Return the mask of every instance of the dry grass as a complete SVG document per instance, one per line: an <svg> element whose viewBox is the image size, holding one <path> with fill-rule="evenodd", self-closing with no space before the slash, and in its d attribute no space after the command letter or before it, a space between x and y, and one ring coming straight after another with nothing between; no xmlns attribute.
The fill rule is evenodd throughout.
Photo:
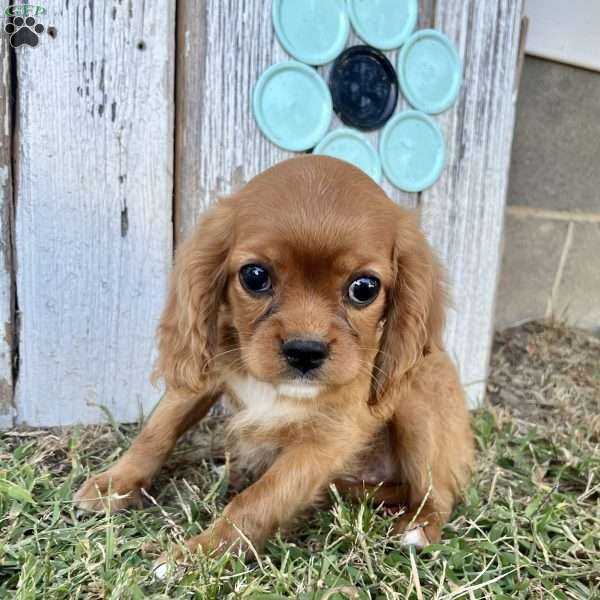
<svg viewBox="0 0 600 600"><path fill-rule="evenodd" d="M534 425L543 427L554 434L581 435L593 443L600 442L600 339L560 325L549 326L539 322L531 322L520 327L497 334L494 345L488 389L491 402L499 411L505 411L514 423L525 429Z"/></svg>
<svg viewBox="0 0 600 600"><path fill-rule="evenodd" d="M71 493L86 475L107 465L126 447L137 428L110 426L60 430L8 432L0 437L0 598L230 598L273 599L413 598L444 599L457 598L600 599L600 342L562 327L530 324L497 336L490 380L490 407L475 414L474 423L479 448L478 469L464 504L457 510L445 533L444 543L418 554L401 548L390 532L391 519L368 502L356 507L332 495L332 509L315 514L292 533L275 537L259 560L244 563L231 557L218 560L190 556L186 565L165 582L157 582L149 572L153 557L177 540L202 530L228 499L226 473L216 468L223 462L219 418L214 418L185 439L156 484L148 509L117 515L100 515L81 521L72 512Z"/></svg>

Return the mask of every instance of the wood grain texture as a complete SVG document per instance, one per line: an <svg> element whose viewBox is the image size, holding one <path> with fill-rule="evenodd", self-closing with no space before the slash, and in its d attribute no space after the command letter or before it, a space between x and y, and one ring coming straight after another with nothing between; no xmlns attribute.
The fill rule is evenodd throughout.
<svg viewBox="0 0 600 600"><path fill-rule="evenodd" d="M56 27L55 40L45 34L38 48L21 47L17 51L18 90L16 200L17 289L21 313L19 381L15 392L19 423L51 425L104 420L103 413L89 402L104 405L119 421L137 421L141 409L148 412L160 395L150 384L155 329L164 300L172 250L172 216L174 21L174 4L168 0L84 3L63 1L52 3L46 20Z"/></svg>
<svg viewBox="0 0 600 600"><path fill-rule="evenodd" d="M12 351L14 330L12 248L12 237L11 232L13 203L11 157L11 110L10 95L12 91L11 78L11 63L8 36L0 34L0 430L12 426L14 414L13 401Z"/></svg>
<svg viewBox="0 0 600 600"><path fill-rule="evenodd" d="M429 238L447 266L452 292L453 307L449 314L446 337L450 351L457 361L472 406L481 401L485 389L493 329L494 301L500 264L506 192L515 113L514 81L517 70L522 0L437 0L434 26L445 33L456 43L464 62L465 81L457 106L437 118L445 133L449 161L440 180L421 195L423 225Z"/></svg>
<svg viewBox="0 0 600 600"><path fill-rule="evenodd" d="M175 201L174 206L175 242L179 241L188 232L203 208L201 201L201 172L199 167L203 151L210 152L210 146L203 150L202 141L202 117L204 106L204 88L209 84L205 79L207 58L206 53L207 19L205 2L199 2L195 0L179 0L177 6L176 79L175 142L175 160L174 179ZM207 198L204 202L211 202Z"/></svg>
<svg viewBox="0 0 600 600"><path fill-rule="evenodd" d="M434 27L435 20L436 0L420 0L419 5L418 29L425 29Z"/></svg>
<svg viewBox="0 0 600 600"><path fill-rule="evenodd" d="M178 96L178 110L181 114L177 135L177 162L180 168L176 183L177 239L185 237L197 221L200 214L218 195L231 193L258 173L293 154L278 148L263 137L256 126L251 107L254 86L259 76L271 65L289 58L276 40L271 22L270 5L262 0L207 0L201 3L194 0L180 0L177 9L185 12L186 17L180 20L179 41L178 78L185 78L185 96Z"/></svg>

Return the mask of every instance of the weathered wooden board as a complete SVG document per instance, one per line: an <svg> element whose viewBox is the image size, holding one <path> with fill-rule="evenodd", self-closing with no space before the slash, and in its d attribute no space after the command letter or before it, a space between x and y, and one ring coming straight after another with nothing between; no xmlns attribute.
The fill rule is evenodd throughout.
<svg viewBox="0 0 600 600"><path fill-rule="evenodd" d="M211 201L210 195L202 189L205 177L201 177L200 167L202 155L212 153L212 145L206 141L203 147L202 116L208 82L205 77L206 72L207 24L206 3L193 0L179 0L177 5L176 44L176 69L175 152L174 185L175 197L174 207L175 241L179 240L189 232L201 212Z"/></svg>
<svg viewBox="0 0 600 600"><path fill-rule="evenodd" d="M105 416L94 403L105 406L120 421L136 421L142 408L147 412L160 395L148 382L153 359L155 327L164 301L172 247L172 200L175 4L169 0L140 0L81 3L63 0L48 7L47 21L56 27L55 37L45 35L37 48L17 48L18 102L15 193L16 205L17 288L21 320L19 343L20 369L16 393L17 421L35 426L100 421Z"/></svg>
<svg viewBox="0 0 600 600"><path fill-rule="evenodd" d="M17 49L19 91L15 191L17 210L16 234L18 300L23 322L19 340L20 368L16 399L19 422L44 425L101 420L103 414L89 402L105 405L118 420L133 420L159 397L148 382L156 321L162 307L172 244L171 215L172 170L175 166L176 235L183 238L216 195L229 193L260 171L291 155L272 145L258 132L250 109L253 87L259 75L271 64L288 58L276 40L263 2L179 1L178 24L176 155L173 161L173 77L174 5L166 0L147 6L141 2L67 5L66 0L51 15L57 36L44 38L39 47ZM474 400L482 395L487 369L514 109L513 87L522 1L496 0L484 3L438 0L433 21L433 0L422 11L421 26L433 23L456 41L465 60L466 83L458 107L440 117L449 144L449 167L438 184L421 195L424 227L449 268L455 307L449 318L448 341ZM11 314L10 268L7 283L0 279L0 318ZM388 188L396 201L415 206L416 195L405 195ZM11 374L10 341L4 342L9 351L0 373Z"/></svg>
<svg viewBox="0 0 600 600"><path fill-rule="evenodd" d="M459 364L462 380L466 386L471 404L475 405L483 398L493 331L493 310L501 253L506 192L515 113L515 80L518 61L522 0L437 0L434 25L456 42L464 61L465 82L457 105L438 119L445 132L448 154L448 164L440 180L421 195L423 223L430 239L447 266L452 290L453 308L450 312L447 329L448 346Z"/></svg>
<svg viewBox="0 0 600 600"><path fill-rule="evenodd" d="M12 222L12 206L13 200L12 189L11 148L11 115L10 96L12 87L10 77L11 64L8 37L3 35L0 38L0 429L7 428L13 424L13 397L12 352L14 325L13 316L12 238L11 234Z"/></svg>
<svg viewBox="0 0 600 600"><path fill-rule="evenodd" d="M419 8L418 29L425 29L434 27L435 19L435 5L437 0L419 0Z"/></svg>
<svg viewBox="0 0 600 600"><path fill-rule="evenodd" d="M176 135L176 186L177 238L186 236L202 212L218 194L228 194L263 170L292 155L274 146L261 135L255 123L251 108L252 95L255 83L262 72L272 64L289 58L276 40L271 23L269 2L262 0L246 0L242 2L231 0L181 0L178 5L179 20L178 75L178 125Z"/></svg>

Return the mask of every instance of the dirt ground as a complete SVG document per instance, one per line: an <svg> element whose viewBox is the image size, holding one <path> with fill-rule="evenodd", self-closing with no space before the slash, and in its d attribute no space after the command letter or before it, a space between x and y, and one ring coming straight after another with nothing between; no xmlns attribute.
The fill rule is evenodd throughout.
<svg viewBox="0 0 600 600"><path fill-rule="evenodd" d="M488 399L497 415L509 417L518 428L525 429L533 424L558 434L584 436L589 443L600 442L600 339L583 332L560 325L533 322L495 334L488 385Z"/></svg>

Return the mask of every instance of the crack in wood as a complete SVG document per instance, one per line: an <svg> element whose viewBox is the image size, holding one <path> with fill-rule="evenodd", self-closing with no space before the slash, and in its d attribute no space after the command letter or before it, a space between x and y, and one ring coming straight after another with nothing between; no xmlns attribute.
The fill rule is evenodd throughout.
<svg viewBox="0 0 600 600"><path fill-rule="evenodd" d="M15 109L14 96L16 92L16 53L9 45L7 36L0 38L0 252L0 320L3 324L3 334L0 340L0 428L12 427L14 415L14 386L18 373L18 357L15 345L17 340L16 305L16 290L14 280L14 274L16 263L13 250L14 232L14 171L13 166Z"/></svg>
<svg viewBox="0 0 600 600"><path fill-rule="evenodd" d="M121 211L121 237L126 237L129 228L128 209L126 203L125 205Z"/></svg>

